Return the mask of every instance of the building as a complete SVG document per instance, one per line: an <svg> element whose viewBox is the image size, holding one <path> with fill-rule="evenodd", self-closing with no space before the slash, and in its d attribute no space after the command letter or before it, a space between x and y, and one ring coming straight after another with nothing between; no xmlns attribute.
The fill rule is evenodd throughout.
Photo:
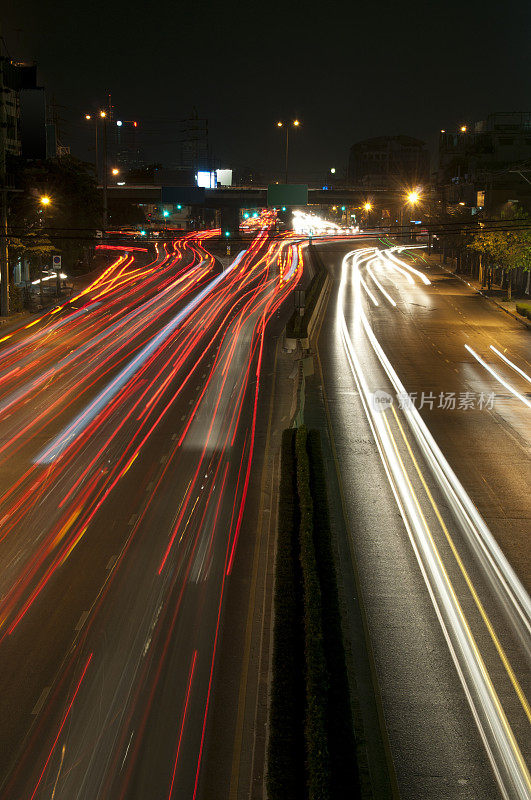
<svg viewBox="0 0 531 800"><path fill-rule="evenodd" d="M27 161L51 159L67 149L57 143L56 123L49 118L44 87L37 85L37 65L14 62L6 57L1 57L4 89L3 93L5 106L6 124L5 152L8 172L12 169L13 159L21 158Z"/></svg>
<svg viewBox="0 0 531 800"><path fill-rule="evenodd" d="M460 204L475 210L484 209L488 215L498 215L509 202L517 202L531 211L531 112L496 112L472 124L463 124L454 132L446 130L440 130L437 181L439 194L446 206Z"/></svg>
<svg viewBox="0 0 531 800"><path fill-rule="evenodd" d="M192 117L181 121L179 130L180 140L180 166L193 170L194 172L207 170L211 169L210 156L208 142L208 121L205 119L200 119L195 108Z"/></svg>
<svg viewBox="0 0 531 800"><path fill-rule="evenodd" d="M146 165L145 155L139 141L139 123L135 120L127 120L117 119L110 122L113 127L114 134L110 144L110 154L119 168L125 170L136 170L144 168Z"/></svg>
<svg viewBox="0 0 531 800"><path fill-rule="evenodd" d="M429 178L430 159L425 142L408 136L398 135L376 137L355 143L350 150L348 170L348 181L351 186L368 190L410 188L425 185Z"/></svg>

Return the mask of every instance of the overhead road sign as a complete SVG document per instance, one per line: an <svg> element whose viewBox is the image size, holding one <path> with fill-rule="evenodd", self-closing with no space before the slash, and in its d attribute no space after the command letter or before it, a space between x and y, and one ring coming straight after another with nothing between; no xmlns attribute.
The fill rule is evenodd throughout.
<svg viewBox="0 0 531 800"><path fill-rule="evenodd" d="M296 206L298 207L308 205L308 186L304 184L269 184L267 191L267 203L268 207Z"/></svg>

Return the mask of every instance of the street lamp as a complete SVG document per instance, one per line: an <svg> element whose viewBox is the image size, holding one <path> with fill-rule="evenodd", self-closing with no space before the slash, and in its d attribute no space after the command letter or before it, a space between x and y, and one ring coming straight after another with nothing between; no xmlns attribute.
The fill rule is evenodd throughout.
<svg viewBox="0 0 531 800"><path fill-rule="evenodd" d="M39 202L42 204L40 205L46 206L50 204L51 200L51 199L48 195L44 195L40 197Z"/></svg>
<svg viewBox="0 0 531 800"><path fill-rule="evenodd" d="M413 209L419 201L421 196L421 191L418 189L408 191L406 198L406 203L402 206L401 213L401 233L403 232L404 224L404 211L405 205L409 204Z"/></svg>
<svg viewBox="0 0 531 800"><path fill-rule="evenodd" d="M112 171L112 175L116 176L119 175L120 171L118 168L112 168L111 173Z"/></svg>
<svg viewBox="0 0 531 800"><path fill-rule="evenodd" d="M370 202L366 202L363 207L365 211L369 212L372 210L372 206Z"/></svg>
<svg viewBox="0 0 531 800"><path fill-rule="evenodd" d="M288 122L282 121L277 121L277 127L280 128L284 127L286 132L285 147L285 184L289 183L288 182L288 168L289 146L289 132L290 126ZM291 123L294 128L298 128L301 124L299 120L296 119Z"/></svg>
<svg viewBox="0 0 531 800"><path fill-rule="evenodd" d="M94 118L95 140L95 165L96 179L99 180L99 166L98 143L98 122L97 118ZM86 121L91 122L93 119L93 115L87 113L84 117Z"/></svg>
<svg viewBox="0 0 531 800"><path fill-rule="evenodd" d="M100 110L99 115L103 122L103 229L105 230L107 226L108 207L107 192L108 177L107 156L107 114L104 110Z"/></svg>
<svg viewBox="0 0 531 800"><path fill-rule="evenodd" d="M107 119L108 115L105 110L100 110L97 116L88 113L83 116L87 122L94 121L95 135L95 161L96 177L99 181L99 164L98 141L98 124L100 120L103 125L103 178L102 182L103 190L103 228L105 229L107 225L107 187L108 181L107 168ZM113 171L113 176L119 173Z"/></svg>

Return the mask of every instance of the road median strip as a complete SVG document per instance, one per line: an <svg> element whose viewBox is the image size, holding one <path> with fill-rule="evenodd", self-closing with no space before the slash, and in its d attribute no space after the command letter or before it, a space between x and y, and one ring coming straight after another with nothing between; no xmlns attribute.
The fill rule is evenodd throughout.
<svg viewBox="0 0 531 800"><path fill-rule="evenodd" d="M283 433L275 588L275 616L267 784L269 800L286 800L308 798L312 800L334 800L348 796L352 798L361 797L340 615L336 575L332 549L325 476L318 430L309 432L302 426Z"/></svg>

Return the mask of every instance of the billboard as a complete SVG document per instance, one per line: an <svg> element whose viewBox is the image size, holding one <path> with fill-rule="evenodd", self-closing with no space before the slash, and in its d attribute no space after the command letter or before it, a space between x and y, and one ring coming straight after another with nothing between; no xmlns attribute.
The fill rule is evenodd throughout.
<svg viewBox="0 0 531 800"><path fill-rule="evenodd" d="M217 169L216 172L217 185L226 186L232 186L232 169Z"/></svg>
<svg viewBox="0 0 531 800"><path fill-rule="evenodd" d="M216 188L216 177L214 172L204 171L198 171L196 176L197 182L198 187L211 189L212 188Z"/></svg>
<svg viewBox="0 0 531 800"><path fill-rule="evenodd" d="M303 184L269 184L267 192L267 204L269 207L296 206L306 206L308 203L308 186Z"/></svg>

